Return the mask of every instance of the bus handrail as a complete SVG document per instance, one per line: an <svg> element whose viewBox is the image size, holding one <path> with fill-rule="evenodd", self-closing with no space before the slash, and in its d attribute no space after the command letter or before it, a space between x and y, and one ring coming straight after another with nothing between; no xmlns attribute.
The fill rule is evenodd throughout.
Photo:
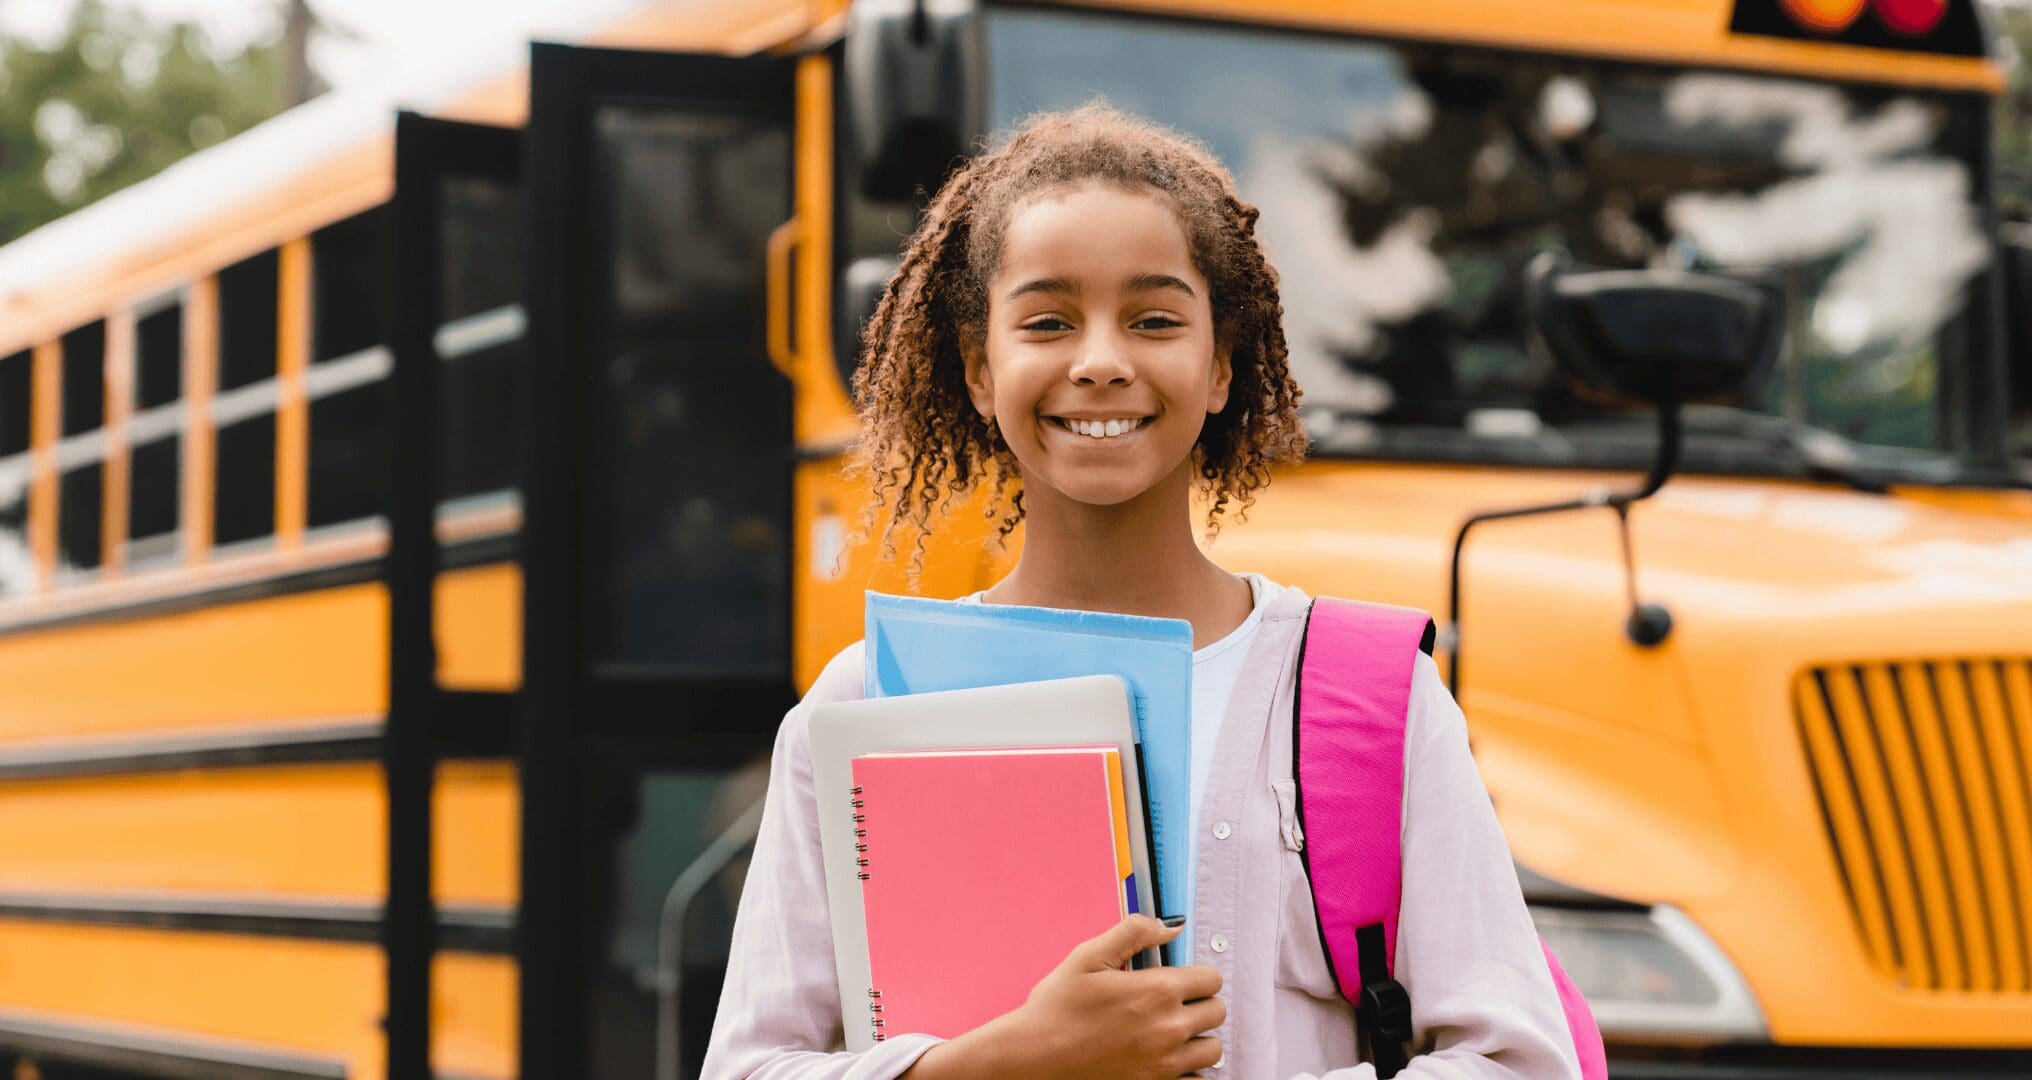
<svg viewBox="0 0 2032 1080"><path fill-rule="evenodd" d="M677 1012L682 986L683 927L692 905L708 884L739 854L752 845L759 832L764 800L758 797L676 877L664 900L659 920L656 983L659 993L656 1080L679 1080L679 1026Z"/></svg>
<svg viewBox="0 0 2032 1080"><path fill-rule="evenodd" d="M796 381L796 354L791 330L792 314L790 310L792 251L804 238L803 217L793 216L771 232L767 242L766 275L766 348L770 360L789 380Z"/></svg>

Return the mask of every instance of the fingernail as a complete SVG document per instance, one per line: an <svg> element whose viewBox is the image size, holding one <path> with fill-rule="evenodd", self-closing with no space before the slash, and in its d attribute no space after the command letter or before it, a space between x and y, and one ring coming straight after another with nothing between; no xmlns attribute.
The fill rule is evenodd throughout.
<svg viewBox="0 0 2032 1080"><path fill-rule="evenodd" d="M1182 915L1169 915L1167 916L1162 916L1159 921L1167 928L1175 928L1182 927L1186 920L1186 916Z"/></svg>

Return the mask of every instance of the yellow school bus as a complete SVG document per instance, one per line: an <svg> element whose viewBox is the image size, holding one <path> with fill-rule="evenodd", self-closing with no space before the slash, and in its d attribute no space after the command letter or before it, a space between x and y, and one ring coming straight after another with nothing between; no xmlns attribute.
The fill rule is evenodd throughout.
<svg viewBox="0 0 2032 1080"><path fill-rule="evenodd" d="M1458 611L1450 631L1475 748L1540 925L1595 1006L1620 1076L1887 1076L2032 1063L2032 364L2018 322L2023 252L1995 222L1989 114L2006 78L1971 0L1139 0L1006 4L969 0L722 0L609 9L503 63L456 57L426 86L321 99L0 250L0 1069L26 1077L678 1077L697 1073L777 720L832 655L859 637L864 590L905 591L904 573L848 539L868 492L841 479L856 328L951 156L1027 112L1104 96L1207 140L1262 210L1314 449L1208 550L1220 562L1324 593ZM1470 515L1627 487L1657 446L1649 414L1597 404L1535 346L1524 268L1551 249L1593 266L1766 274L1782 287L1789 322L1774 376L1737 404L1688 406L1679 471L1658 495L1627 508L1487 523L1455 551ZM946 597L990 585L1009 564L973 506L932 536L923 591Z"/></svg>

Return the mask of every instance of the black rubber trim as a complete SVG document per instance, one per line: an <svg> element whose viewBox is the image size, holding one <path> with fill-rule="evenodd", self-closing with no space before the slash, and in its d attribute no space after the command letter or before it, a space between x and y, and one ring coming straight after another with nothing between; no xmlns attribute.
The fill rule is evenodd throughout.
<svg viewBox="0 0 2032 1080"><path fill-rule="evenodd" d="M186 1035L12 1016L0 1011L0 1063L10 1057L101 1070L120 1075L168 1080L346 1080L348 1073L344 1060L278 1048Z"/></svg>
<svg viewBox="0 0 2032 1080"><path fill-rule="evenodd" d="M342 562L251 581L197 588L173 595L103 607L0 625L0 637L80 626L151 618L287 595L342 587L378 580L383 576L384 557ZM440 548L440 568L446 571L515 560L520 550L519 537L513 533L471 539Z"/></svg>
<svg viewBox="0 0 2032 1080"><path fill-rule="evenodd" d="M220 733L158 735L114 740L94 740L91 744L0 750L0 781L74 777L211 768L367 761L376 759L384 723L377 717L352 721L268 729L256 728Z"/></svg>
<svg viewBox="0 0 2032 1080"><path fill-rule="evenodd" d="M377 904L341 901L288 901L199 897L7 893L0 893L0 919L35 921L378 944L381 939L382 908ZM511 908L477 905L439 905L437 937L441 947L449 951L494 954L512 953L515 916Z"/></svg>
<svg viewBox="0 0 2032 1080"><path fill-rule="evenodd" d="M0 749L0 782L220 768L366 762L379 761L385 724L378 717L354 720L191 734L160 734L129 738L96 740L82 744ZM513 755L514 722L512 693L440 691L431 724L440 759L506 759Z"/></svg>

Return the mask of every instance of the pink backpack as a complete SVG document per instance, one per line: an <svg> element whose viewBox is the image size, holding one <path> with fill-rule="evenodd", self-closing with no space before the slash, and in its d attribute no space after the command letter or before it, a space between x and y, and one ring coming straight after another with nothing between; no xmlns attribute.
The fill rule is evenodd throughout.
<svg viewBox="0 0 2032 1080"><path fill-rule="evenodd" d="M1404 987L1392 977L1401 887L1401 833L1405 728L1415 657L1433 648L1434 626L1424 611L1321 597L1312 604L1300 653L1293 749L1298 813L1305 840L1300 854L1308 874L1329 966L1368 1038L1379 1077L1390 1078L1407 1065L1404 1046L1412 1037L1411 1001ZM1585 1080L1607 1080L1603 1041L1588 1005L1541 937L1541 946L1558 992Z"/></svg>

